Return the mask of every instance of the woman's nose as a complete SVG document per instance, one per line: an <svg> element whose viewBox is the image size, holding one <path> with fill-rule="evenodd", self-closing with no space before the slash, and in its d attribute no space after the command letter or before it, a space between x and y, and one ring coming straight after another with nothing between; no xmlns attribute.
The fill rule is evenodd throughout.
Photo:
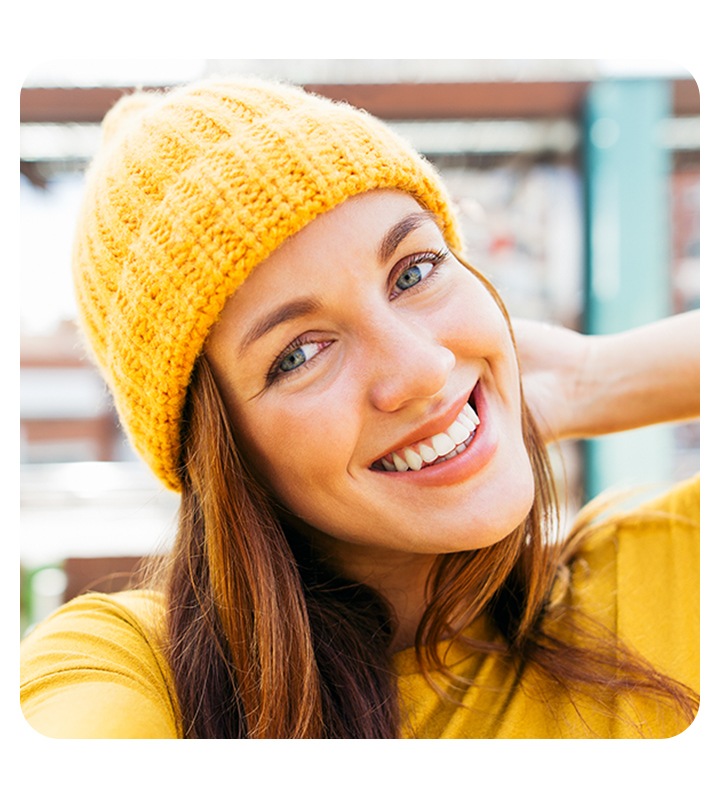
<svg viewBox="0 0 720 800"><path fill-rule="evenodd" d="M395 317L393 325L386 326L374 337L376 341L372 357L374 367L371 372L370 399L374 406L381 411L393 412L416 400L430 398L438 394L445 386L456 362L454 353L435 338L431 331L415 321Z"/></svg>

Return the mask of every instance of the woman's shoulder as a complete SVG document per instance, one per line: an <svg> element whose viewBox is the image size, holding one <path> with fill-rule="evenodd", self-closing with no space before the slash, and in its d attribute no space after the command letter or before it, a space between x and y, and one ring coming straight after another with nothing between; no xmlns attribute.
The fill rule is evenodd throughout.
<svg viewBox="0 0 720 800"><path fill-rule="evenodd" d="M36 626L21 643L21 704L26 718L35 729L49 736L95 738L174 738L179 735L171 675L163 653L164 597L158 592L137 590L111 594L89 593L73 599Z"/></svg>
<svg viewBox="0 0 720 800"><path fill-rule="evenodd" d="M661 527L697 527L699 523L700 483L700 476L696 475L674 485L664 492L642 504L638 509L638 513L628 515L628 521L647 526L651 520L661 524Z"/></svg>
<svg viewBox="0 0 720 800"><path fill-rule="evenodd" d="M572 585L573 603L599 620L663 671L696 689L699 682L699 477L694 477L633 508L616 512L600 523L575 556L572 567Z"/></svg>
<svg viewBox="0 0 720 800"><path fill-rule="evenodd" d="M594 505L583 512L584 519L576 533L579 543L573 559L575 577L578 584L596 583L598 575L604 572L612 573L614 580L629 573L646 573L652 570L661 577L670 570L677 575L679 569L698 570L700 506L700 478L696 476L679 483L641 502L632 494Z"/></svg>
<svg viewBox="0 0 720 800"><path fill-rule="evenodd" d="M61 606L32 628L21 644L21 652L34 649L38 642L50 640L60 642L64 636L70 638L77 635L93 636L87 644L96 644L107 635L120 636L115 641L131 640L144 641L151 646L159 645L164 617L164 596L160 592L148 590L130 590L111 594L92 592L79 595Z"/></svg>
<svg viewBox="0 0 720 800"><path fill-rule="evenodd" d="M643 500L641 494L632 492L622 495L615 495L598 504L590 504L583 514L587 531L583 537L580 552L583 556L591 558L596 556L605 557L627 543L644 540L646 544L661 546L661 542L669 543L675 540L686 546L688 537L698 533L700 518L700 476L694 476L661 491L652 491Z"/></svg>

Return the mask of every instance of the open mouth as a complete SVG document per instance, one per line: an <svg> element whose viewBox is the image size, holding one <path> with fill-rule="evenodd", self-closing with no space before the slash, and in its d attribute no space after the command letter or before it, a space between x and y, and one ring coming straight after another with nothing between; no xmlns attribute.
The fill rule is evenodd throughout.
<svg viewBox="0 0 720 800"><path fill-rule="evenodd" d="M394 472L417 471L452 459L464 451L473 439L480 420L471 403L472 399L465 405L456 418L446 430L433 436L419 441L399 450L390 452L372 464L371 469L379 471Z"/></svg>

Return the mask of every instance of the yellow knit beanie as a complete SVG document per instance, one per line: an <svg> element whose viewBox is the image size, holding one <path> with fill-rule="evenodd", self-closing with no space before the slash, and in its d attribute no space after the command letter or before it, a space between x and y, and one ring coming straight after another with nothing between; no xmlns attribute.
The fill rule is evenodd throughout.
<svg viewBox="0 0 720 800"><path fill-rule="evenodd" d="M78 226L73 263L79 318L98 365L113 394L120 418L134 447L168 488L179 491L178 462L183 405L194 363L210 330L228 299L250 273L284 241L319 215L352 196L378 187L405 190L440 218L449 246L459 248L459 237L445 191L433 167L375 118L349 106L309 94L296 87L262 80L205 80L164 93L138 93L124 98L106 115L102 148L88 171L86 192Z"/></svg>

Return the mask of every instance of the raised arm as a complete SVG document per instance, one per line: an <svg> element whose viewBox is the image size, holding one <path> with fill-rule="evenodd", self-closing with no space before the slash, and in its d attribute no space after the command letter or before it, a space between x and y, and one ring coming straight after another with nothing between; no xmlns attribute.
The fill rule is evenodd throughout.
<svg viewBox="0 0 720 800"><path fill-rule="evenodd" d="M513 322L520 360L526 399L537 420L546 441L568 438L586 438L658 423L692 419L699 416L700 406L699 363L700 313L695 311L678 315L625 332L611 335L585 336L557 326L522 320Z"/></svg>

